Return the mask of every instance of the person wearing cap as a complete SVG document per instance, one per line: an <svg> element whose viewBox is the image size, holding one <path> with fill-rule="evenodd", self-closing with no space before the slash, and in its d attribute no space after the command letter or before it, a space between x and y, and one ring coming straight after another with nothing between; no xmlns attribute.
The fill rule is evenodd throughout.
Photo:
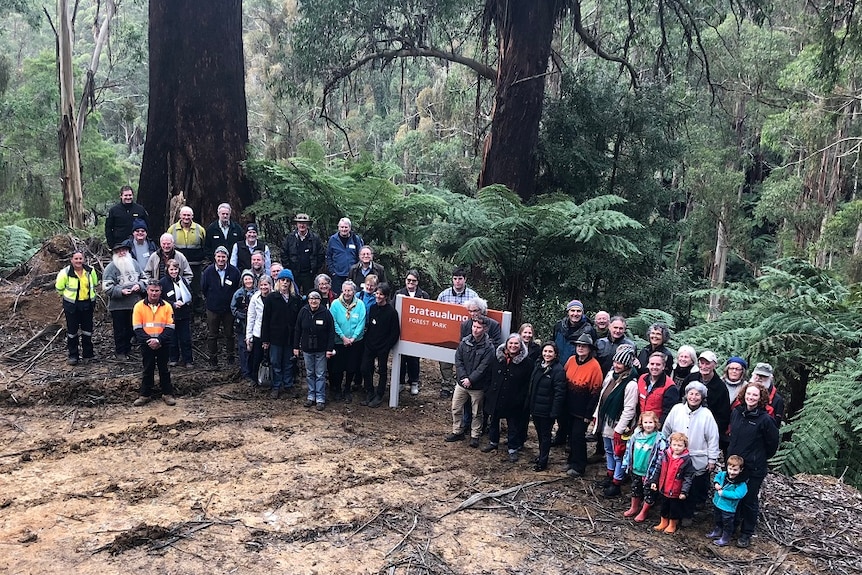
<svg viewBox="0 0 862 575"><path fill-rule="evenodd" d="M772 365L768 363L757 363L751 375L751 383L756 383L762 385L767 391L769 396L769 400L766 406L767 413L772 416L777 426L781 426L785 412L785 401L782 395L778 393L774 381L774 373ZM743 399L736 395L735 405L740 403Z"/></svg>
<svg viewBox="0 0 862 575"><path fill-rule="evenodd" d="M161 298L161 286L159 281L150 279L146 289L146 299L140 301L134 306L132 318L134 333L141 347L143 368L142 379L139 396L134 402L133 406L142 406L149 402L153 391L155 369L158 365L160 387L163 401L171 407L176 404L168 363L170 343L173 337L174 330L173 307Z"/></svg>
<svg viewBox="0 0 862 575"><path fill-rule="evenodd" d="M698 371L689 375L684 382L685 387L692 382L700 382L706 387L708 394L703 399L704 405L709 408L717 424L720 438L720 446L723 452L728 444L727 433L730 417L730 400L726 386L716 371L718 360L716 354L710 350L704 350L698 357Z"/></svg>
<svg viewBox="0 0 862 575"><path fill-rule="evenodd" d="M172 259L178 262L180 266L181 276L189 282L193 281L193 272L187 259L182 253L175 248L174 239L170 233L165 233L160 236L160 249L151 254L144 269L146 276L150 279L159 280L166 275L167 262Z"/></svg>
<svg viewBox="0 0 862 575"><path fill-rule="evenodd" d="M105 222L105 234L107 245L112 247L126 240L132 234L134 220L139 219L148 225L149 215L143 206L134 202L134 191L131 186L125 185L120 189L120 201L109 209Z"/></svg>
<svg viewBox="0 0 862 575"><path fill-rule="evenodd" d="M200 283L203 263L207 256L205 249L206 237L206 231L203 226L193 221L195 211L189 206L182 206L179 212L179 220L168 228L167 232L173 236L175 246L187 259L193 276L190 282L195 304L195 313L203 314L203 299L201 295Z"/></svg>
<svg viewBox="0 0 862 575"><path fill-rule="evenodd" d="M191 326L192 311L194 302L190 283L180 274L180 265L177 261L172 259L167 262L166 274L161 278L162 298L174 307L174 336L171 341L169 357L169 367L174 367L181 361L187 367L193 366L193 356Z"/></svg>
<svg viewBox="0 0 862 575"><path fill-rule="evenodd" d="M599 399L599 394L603 381L601 367L595 356L596 352L593 340L589 334L582 333L575 342L575 354L568 359L564 366L567 390L564 405L568 411L569 431L569 454L567 459L566 472L569 476L582 477L586 471L587 459L586 433Z"/></svg>
<svg viewBox="0 0 862 575"><path fill-rule="evenodd" d="M648 344L640 352L635 361L635 365L640 375L648 373L648 364L649 358L653 353L660 352L665 355L665 371L667 375L671 375L674 359L672 352L665 346L670 339L670 331L667 325L658 321L650 326L647 333Z"/></svg>
<svg viewBox="0 0 862 575"><path fill-rule="evenodd" d="M236 242L241 241L244 235L243 228L236 222L230 219L232 211L230 205L226 203L221 203L217 209L217 219L208 226L206 230L206 238L204 247L205 253L205 258L209 259L214 257L215 249L219 246L225 247L228 251L229 256Z"/></svg>
<svg viewBox="0 0 862 575"><path fill-rule="evenodd" d="M341 285L347 280L351 267L359 261L359 252L363 245L362 238L352 231L352 222L348 217L342 217L338 223L338 231L329 238L326 249L325 256L326 267L332 279L333 290L336 296L340 293Z"/></svg>
<svg viewBox="0 0 862 575"><path fill-rule="evenodd" d="M218 246L214 253L214 263L210 265L203 271L201 281L202 292L206 300L207 336L207 349L210 367L215 369L218 365L218 340L221 334L224 338L228 366L234 363L234 342L233 317L230 306L233 295L240 286L241 281L239 269L228 263L228 249L223 246Z"/></svg>
<svg viewBox="0 0 862 575"><path fill-rule="evenodd" d="M141 269L145 269L150 256L158 250L157 245L148 236L148 227L146 222L142 219L136 218L133 223L133 230L132 235L129 239L131 240L130 251L131 255L138 263Z"/></svg>
<svg viewBox="0 0 862 575"><path fill-rule="evenodd" d="M621 493L621 485L624 478L622 462L626 447L623 435L629 435L636 426L638 395L637 372L634 367L635 355L635 347L624 344L618 347L613 359L613 369L605 376L593 416L594 423L601 431L607 466L606 478L600 483L604 497L618 497Z"/></svg>
<svg viewBox="0 0 862 575"><path fill-rule="evenodd" d="M112 262L105 268L102 285L103 291L108 298L108 309L112 318L115 353L117 359L128 360L131 349L132 342L135 337L132 327L132 313L135 305L146 292L146 278L138 263L130 255L130 243L128 240L113 246Z"/></svg>
<svg viewBox="0 0 862 575"><path fill-rule="evenodd" d="M234 318L234 331L236 335L236 340L241 376L245 378L251 378L249 349L246 344L246 327L247 317L250 301L256 291L254 275L250 270L243 270L240 279L240 286L233 295L230 306L231 312Z"/></svg>
<svg viewBox="0 0 862 575"><path fill-rule="evenodd" d="M659 421L659 428L663 423L665 418L672 408L680 402L679 390L665 370L666 356L661 352L654 352L648 359L647 365L648 373L641 375L638 380L638 397L639 413L650 411L654 412Z"/></svg>
<svg viewBox="0 0 862 575"><path fill-rule="evenodd" d="M368 275L375 275L379 284L387 281L385 270L383 266L373 261L374 251L370 245L366 244L359 249L359 262L353 265L348 272L348 278L358 285L362 285Z"/></svg>
<svg viewBox="0 0 862 575"><path fill-rule="evenodd" d="M728 392L729 401L732 403L736 398L741 388L747 381L747 375L748 364L745 359L738 356L732 356L726 361L722 376L722 380L726 387Z"/></svg>
<svg viewBox="0 0 862 575"><path fill-rule="evenodd" d="M93 325L93 315L96 296L95 288L99 282L95 270L84 262L84 256L81 251L77 250L72 253L69 266L65 267L58 272L55 282L55 289L62 298L62 305L66 321L67 337L68 364L75 365L80 361L79 346L79 337L83 353L83 358L87 359L95 357L92 341Z"/></svg>
<svg viewBox="0 0 862 575"><path fill-rule="evenodd" d="M452 276L452 286L441 291L437 297L437 301L442 302L464 305L468 300L479 297L477 293L466 285L466 273L464 269L458 266L453 269ZM447 398L451 396L453 392L453 386L457 385L457 381L453 372L454 364L440 361L439 365L441 376L441 383L440 398Z"/></svg>
<svg viewBox="0 0 862 575"><path fill-rule="evenodd" d="M264 352L268 351L272 368L272 388L270 394L270 399L278 399L282 393L289 393L298 398L294 392L293 349L295 328L302 301L297 291L291 270L285 269L279 273L274 292L265 299L261 327L261 341Z"/></svg>
<svg viewBox="0 0 862 575"><path fill-rule="evenodd" d="M695 507L705 502L708 495L710 475L714 470L720 454L719 440L720 436L719 427L711 409L705 406L711 392L701 381L694 380L686 384L683 403L676 404L665 419L662 431L668 437L675 432L685 433L689 441L688 446L695 475L692 485L682 511L682 526L687 527L691 525ZM726 393L726 389L719 379L720 390Z"/></svg>
<svg viewBox="0 0 862 575"><path fill-rule="evenodd" d="M305 407L311 407L315 405L317 410L324 410L326 401L326 376L327 360L331 358L335 352L335 330L333 317L328 309L321 305L321 295L317 292L312 290L307 297L307 304L299 311L294 332L293 352L297 358L302 352L306 373L306 381L308 389Z"/></svg>
<svg viewBox="0 0 862 575"><path fill-rule="evenodd" d="M282 252L282 257L291 271L302 294L308 294L314 287L314 277L320 271L325 255L322 241L318 235L310 229L312 221L309 215L304 213L298 213L294 218L295 230L285 237Z"/></svg>
<svg viewBox="0 0 862 575"><path fill-rule="evenodd" d="M242 270L251 269L252 265L252 254L260 250L263 254L265 274L269 274L269 270L271 262L271 256L269 247L263 242L258 241L258 226L254 223L248 223L245 228L245 241L235 243L232 249L230 259L230 264Z"/></svg>

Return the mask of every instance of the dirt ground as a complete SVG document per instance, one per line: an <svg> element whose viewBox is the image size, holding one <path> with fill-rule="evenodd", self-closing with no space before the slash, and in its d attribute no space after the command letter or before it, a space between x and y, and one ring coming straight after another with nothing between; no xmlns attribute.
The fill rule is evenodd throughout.
<svg viewBox="0 0 862 575"><path fill-rule="evenodd" d="M505 449L486 455L461 443L442 442L450 426L449 402L438 397L434 365L423 361L424 388L417 398L403 392L399 409L330 403L323 412L303 408L304 397L272 400L239 380L237 373L173 370L179 401L174 408L157 401L135 408L140 363L113 360L109 321L102 311L96 326L98 362L72 367L65 365L59 302L50 290L22 282L4 285L0 303L0 421L0 573L37 574L65 571L80 574L345 573L524 574L605 573L747 573L860 573L858 524L862 500L857 492L833 479L769 477L763 492L763 521L750 549L718 548L703 536L711 527L711 512L699 515L694 526L671 536L622 518L628 499L603 500L594 484L603 465L590 465L588 478L570 479L561 471L566 453L554 447L550 469L539 474L531 469L537 446L533 429L520 462L508 463ZM44 329L45 334L10 357L10 351ZM802 506L797 504L800 490L807 494Z"/></svg>

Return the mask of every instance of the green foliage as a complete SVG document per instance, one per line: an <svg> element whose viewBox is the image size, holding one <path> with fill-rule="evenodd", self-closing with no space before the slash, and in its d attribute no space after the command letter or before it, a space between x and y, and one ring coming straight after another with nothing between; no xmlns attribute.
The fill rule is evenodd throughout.
<svg viewBox="0 0 862 575"><path fill-rule="evenodd" d="M36 252L36 247L32 237L26 229L16 225L5 225L0 228L0 268L9 268L14 267L28 260Z"/></svg>

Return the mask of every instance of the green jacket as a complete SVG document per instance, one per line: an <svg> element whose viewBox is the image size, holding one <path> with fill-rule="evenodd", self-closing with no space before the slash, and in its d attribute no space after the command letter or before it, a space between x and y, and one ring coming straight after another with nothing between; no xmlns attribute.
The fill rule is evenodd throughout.
<svg viewBox="0 0 862 575"><path fill-rule="evenodd" d="M62 295L63 299L72 303L78 301L79 280L71 265L69 265L58 272L55 284L56 291ZM95 300L96 296L95 288L98 283L98 279L95 270L86 264L83 266L84 272L88 275L89 287L89 296L87 299L91 301Z"/></svg>

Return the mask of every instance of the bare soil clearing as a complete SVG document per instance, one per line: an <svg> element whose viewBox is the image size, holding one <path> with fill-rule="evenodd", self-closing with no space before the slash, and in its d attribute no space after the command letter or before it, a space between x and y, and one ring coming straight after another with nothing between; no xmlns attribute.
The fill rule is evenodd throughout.
<svg viewBox="0 0 862 575"><path fill-rule="evenodd" d="M303 397L273 401L239 381L238 373L173 370L179 403L171 408L156 400L140 408L131 407L139 382L139 361L120 362L112 360L109 318L100 309L96 325L98 362L71 367L64 364L63 333L53 339L62 324L56 295L32 274L4 287L0 299L0 355L8 352L42 330L46 333L0 365L0 573L52 573L62 569L78 574L165 573L401 573L477 574L736 573L862 573L859 555L862 496L833 478L771 476L763 489L763 521L751 549L718 548L703 536L711 527L711 513L703 513L692 527L669 536L622 518L628 499L603 500L594 485L603 465L590 465L588 479L568 479L560 470L566 454L555 447L548 472L531 471L537 447L532 429L522 461L509 464L504 450L484 455L462 443L448 444L441 440L450 429L449 401L437 398L435 366L422 362L426 383L418 398L403 392L398 410L329 403L323 412L302 408Z"/></svg>

